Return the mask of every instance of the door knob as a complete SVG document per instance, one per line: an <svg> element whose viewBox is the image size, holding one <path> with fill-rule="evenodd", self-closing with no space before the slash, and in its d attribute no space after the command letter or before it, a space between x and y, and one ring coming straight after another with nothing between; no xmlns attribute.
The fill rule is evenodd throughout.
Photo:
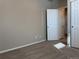
<svg viewBox="0 0 79 59"><path fill-rule="evenodd" d="M72 28L74 27L73 25Z"/></svg>

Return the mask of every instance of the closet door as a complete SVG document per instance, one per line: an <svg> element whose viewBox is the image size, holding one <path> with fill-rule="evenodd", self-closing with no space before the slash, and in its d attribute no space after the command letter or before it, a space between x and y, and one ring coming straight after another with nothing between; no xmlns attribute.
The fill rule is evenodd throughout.
<svg viewBox="0 0 79 59"><path fill-rule="evenodd" d="M47 36L48 38L46 39L51 40L58 40L59 39L58 36L58 9L48 9L47 12Z"/></svg>
<svg viewBox="0 0 79 59"><path fill-rule="evenodd" d="M71 46L74 47L79 48L79 0L75 0L71 2Z"/></svg>

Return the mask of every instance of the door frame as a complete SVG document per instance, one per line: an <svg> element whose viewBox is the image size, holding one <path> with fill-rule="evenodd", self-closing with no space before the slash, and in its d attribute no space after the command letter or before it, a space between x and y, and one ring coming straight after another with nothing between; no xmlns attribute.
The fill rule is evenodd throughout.
<svg viewBox="0 0 79 59"><path fill-rule="evenodd" d="M71 30L71 4L72 0L67 0L68 11L67 15L68 13L68 27L67 25L68 29L67 27L68 31L68 36L70 36L70 44L66 44L70 47L72 47L72 43ZM67 38L67 40L68 40L68 39ZM67 41L67 43L68 43L68 42Z"/></svg>

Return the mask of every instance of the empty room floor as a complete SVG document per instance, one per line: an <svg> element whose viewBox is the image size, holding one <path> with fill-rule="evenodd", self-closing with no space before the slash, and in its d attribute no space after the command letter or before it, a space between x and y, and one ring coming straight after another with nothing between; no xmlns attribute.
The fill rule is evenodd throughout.
<svg viewBox="0 0 79 59"><path fill-rule="evenodd" d="M46 41L36 44L23 48L13 51L2 54L0 54L0 59L79 59L79 50L77 49L65 47L65 48L59 50L54 47L53 45L59 42L57 41L49 41L51 42L47 41Z"/></svg>

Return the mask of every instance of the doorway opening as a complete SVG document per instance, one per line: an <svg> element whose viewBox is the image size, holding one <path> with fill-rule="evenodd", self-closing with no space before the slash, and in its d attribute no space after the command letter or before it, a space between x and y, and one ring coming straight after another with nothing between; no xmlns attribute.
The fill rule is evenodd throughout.
<svg viewBox="0 0 79 59"><path fill-rule="evenodd" d="M49 41L53 40L51 41L56 41L56 40L65 44L66 45L70 45L67 43L71 43L67 41L70 40L67 38L70 38L69 34L68 30L69 32L69 25L70 27L68 17L69 17L68 10L69 12L68 2L67 1L69 0L62 0L62 2L58 0L56 0L54 1L54 0L52 1L55 3L55 1L58 1L57 2L53 7L52 9L48 9L47 12L47 40ZM55 7L57 8L54 8Z"/></svg>
<svg viewBox="0 0 79 59"><path fill-rule="evenodd" d="M59 26L61 31L60 36L61 34L60 40L61 42L67 45L67 41L68 33L67 34L68 31L67 30L68 26L67 28L68 24L67 26L68 22L68 18L67 20L68 14L67 16L68 8L66 7L61 7L63 8L59 8L59 18L60 16L59 20L60 24Z"/></svg>

